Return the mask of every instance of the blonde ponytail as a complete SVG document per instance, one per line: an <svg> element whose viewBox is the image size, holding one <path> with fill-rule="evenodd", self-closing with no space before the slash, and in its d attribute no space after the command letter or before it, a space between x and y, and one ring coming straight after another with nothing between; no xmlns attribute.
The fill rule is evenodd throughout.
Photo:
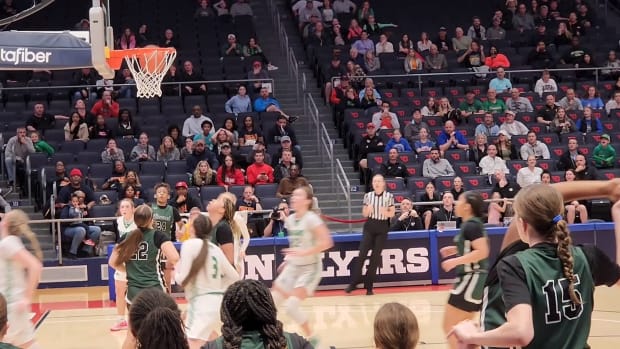
<svg viewBox="0 0 620 349"><path fill-rule="evenodd" d="M39 260L43 261L43 254L38 240L28 224L29 218L25 212L21 210L12 210L5 215L4 219L7 223L8 234L19 236L24 236L29 241L34 254Z"/></svg>

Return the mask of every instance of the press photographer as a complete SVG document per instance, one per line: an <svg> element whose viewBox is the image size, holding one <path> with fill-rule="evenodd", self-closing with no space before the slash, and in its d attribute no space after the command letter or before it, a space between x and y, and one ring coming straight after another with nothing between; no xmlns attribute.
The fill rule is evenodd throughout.
<svg viewBox="0 0 620 349"><path fill-rule="evenodd" d="M289 235L285 227L285 220L290 214L289 210L289 206L286 200L283 199L274 209L269 218L269 222L264 231L264 237L269 237L274 236L283 237Z"/></svg>

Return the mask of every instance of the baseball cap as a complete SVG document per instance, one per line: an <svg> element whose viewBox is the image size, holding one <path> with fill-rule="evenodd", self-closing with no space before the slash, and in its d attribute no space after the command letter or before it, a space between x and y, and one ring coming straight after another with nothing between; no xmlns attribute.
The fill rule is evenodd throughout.
<svg viewBox="0 0 620 349"><path fill-rule="evenodd" d="M230 40L231 39L236 39L236 36L233 34L228 34L227 38Z"/></svg>
<svg viewBox="0 0 620 349"><path fill-rule="evenodd" d="M375 127L374 123L370 122L371 123L367 123L366 127L369 128L375 128Z"/></svg>
<svg viewBox="0 0 620 349"><path fill-rule="evenodd" d="M510 137L509 133L505 130L501 130L500 129L499 134L501 134L507 137Z"/></svg>
<svg viewBox="0 0 620 349"><path fill-rule="evenodd" d="M609 135L608 134L604 134L599 138L604 139L605 139L609 141L611 140Z"/></svg>
<svg viewBox="0 0 620 349"><path fill-rule="evenodd" d="M441 26L439 29L439 31L447 31L446 27L445 26Z"/></svg>
<svg viewBox="0 0 620 349"><path fill-rule="evenodd" d="M282 136L280 139L281 144L283 142L287 142L285 141L291 142L291 138L288 136Z"/></svg>
<svg viewBox="0 0 620 349"><path fill-rule="evenodd" d="M186 182L184 181L180 181L176 183L175 188L183 188L188 189L188 186Z"/></svg>
<svg viewBox="0 0 620 349"><path fill-rule="evenodd" d="M222 149L224 147L228 147L230 148L231 146L229 142L223 142L221 145Z"/></svg>
<svg viewBox="0 0 620 349"><path fill-rule="evenodd" d="M70 177L76 176L83 177L83 175L80 169L75 168L70 171Z"/></svg>
<svg viewBox="0 0 620 349"><path fill-rule="evenodd" d="M511 111L512 110L507 110L506 109L505 114L509 114L514 116L516 115L515 112Z"/></svg>

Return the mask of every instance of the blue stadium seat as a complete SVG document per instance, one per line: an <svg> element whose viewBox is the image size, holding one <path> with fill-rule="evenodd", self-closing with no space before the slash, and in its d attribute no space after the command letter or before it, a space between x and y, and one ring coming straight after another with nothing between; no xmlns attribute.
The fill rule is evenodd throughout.
<svg viewBox="0 0 620 349"><path fill-rule="evenodd" d="M401 178L386 178L386 182L387 190L391 192L400 191L405 191L406 187L403 179Z"/></svg>
<svg viewBox="0 0 620 349"><path fill-rule="evenodd" d="M277 190L278 184L274 183L269 183L271 184L257 184L255 187L255 195L260 198L261 197L268 197L275 196Z"/></svg>
<svg viewBox="0 0 620 349"><path fill-rule="evenodd" d="M434 182L437 192L442 193L446 191L448 191L452 189L452 184L455 177L456 176L441 176L436 178L435 178Z"/></svg>
<svg viewBox="0 0 620 349"><path fill-rule="evenodd" d="M225 191L224 187L220 186L204 186L200 188L200 197L203 203L203 206L207 206L208 202L218 197L220 194L225 192Z"/></svg>

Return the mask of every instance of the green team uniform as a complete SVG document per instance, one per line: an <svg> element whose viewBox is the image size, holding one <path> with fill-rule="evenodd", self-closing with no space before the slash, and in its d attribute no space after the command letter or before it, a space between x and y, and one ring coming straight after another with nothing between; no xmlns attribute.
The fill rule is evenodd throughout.
<svg viewBox="0 0 620 349"><path fill-rule="evenodd" d="M0 343L0 349L19 349L19 348L10 344L6 343Z"/></svg>
<svg viewBox="0 0 620 349"><path fill-rule="evenodd" d="M249 331L241 334L242 337L240 345L240 349L260 349L265 348L264 344L265 344L263 337L258 331ZM304 338L294 333L283 332L287 342L286 349L310 349L314 347ZM205 349L222 349L224 348L222 336L217 338L217 339L206 343L202 348Z"/></svg>
<svg viewBox="0 0 620 349"><path fill-rule="evenodd" d="M492 330L500 326L506 322L505 307L503 301L503 294L500 287L499 278L497 271L497 264L506 257L527 249L529 245L519 240L506 247L498 256L494 264L490 269L487 278L483 292L483 297L482 308L480 316L480 322L483 331L487 331ZM483 347L486 348L493 349L493 347Z"/></svg>
<svg viewBox="0 0 620 349"><path fill-rule="evenodd" d="M620 267L609 259L604 253L595 247L571 247L574 261L575 289L582 304L573 304L569 296L568 289L569 283L563 276L561 263L557 255L557 245L548 243L540 243L526 250L504 258L497 265L503 309L494 309L495 315L487 308L484 313L494 316L499 326L498 316L502 310L506 313L518 304L526 304L532 306L534 338L524 349L536 348L556 348L563 349L586 348L590 329L593 306L594 286L605 284L609 286L614 285L620 278Z"/></svg>
<svg viewBox="0 0 620 349"><path fill-rule="evenodd" d="M160 268L160 249L162 244L171 240L166 234L158 230L150 229L143 232L143 239L139 244L136 253L125 263L127 274L127 293L126 298L129 305L139 292L148 288L156 288L164 290L163 272ZM129 232L125 237L129 236L133 232Z"/></svg>
<svg viewBox="0 0 620 349"><path fill-rule="evenodd" d="M175 235L176 229L176 225L175 223L181 220L181 218L177 210L173 207L169 205L164 206L160 206L154 203L151 207L153 212L153 216L154 228L158 230L167 234L172 241L176 241L176 237Z"/></svg>
<svg viewBox="0 0 620 349"><path fill-rule="evenodd" d="M475 263L471 263L457 266L456 271L458 278L451 293L447 303L457 308L469 312L475 312L480 310L482 301L483 289L486 279L488 267L488 260L485 258ZM457 248L457 253L460 257L473 251L472 242L480 238L486 238L486 231L482 222L479 218L473 217L462 224L460 231L454 238L454 242Z"/></svg>

